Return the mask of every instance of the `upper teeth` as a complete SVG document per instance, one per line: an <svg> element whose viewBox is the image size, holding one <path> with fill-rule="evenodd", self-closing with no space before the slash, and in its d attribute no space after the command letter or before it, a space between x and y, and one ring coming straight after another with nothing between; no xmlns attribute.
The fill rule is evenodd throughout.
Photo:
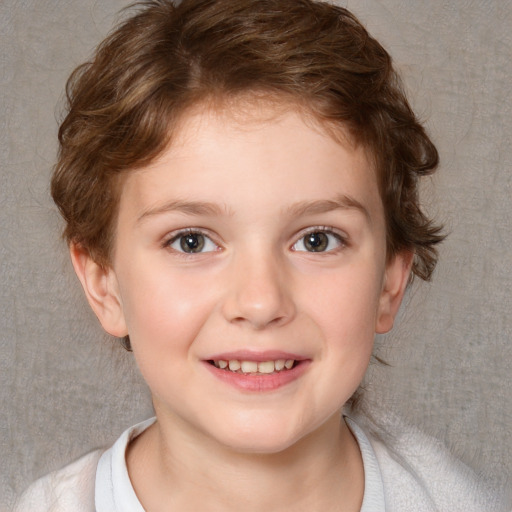
<svg viewBox="0 0 512 512"><path fill-rule="evenodd" d="M228 369L234 372L251 373L257 373L268 374L285 369L291 369L293 366L295 361L292 359L284 360L286 359L279 359L274 361L273 360L258 362L254 361L234 360L215 360L214 365L219 368L224 369Z"/></svg>

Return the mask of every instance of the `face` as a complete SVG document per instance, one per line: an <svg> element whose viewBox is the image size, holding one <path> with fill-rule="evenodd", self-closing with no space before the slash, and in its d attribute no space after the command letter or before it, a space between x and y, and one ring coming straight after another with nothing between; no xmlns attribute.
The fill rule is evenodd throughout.
<svg viewBox="0 0 512 512"><path fill-rule="evenodd" d="M199 110L187 116L171 146L152 165L128 175L122 189L112 267L106 271L92 270L101 291L87 294L104 327L115 336L129 334L136 361L151 390L157 415L188 435L201 437L239 451L274 452L285 449L312 433L335 416L357 388L369 363L375 333L390 329L409 273L403 257L386 260L384 214L375 176L361 148L339 143L295 111L275 112L258 107L243 122L229 113ZM84 286L94 287L94 278L83 278ZM82 267L95 268L90 260Z"/></svg>

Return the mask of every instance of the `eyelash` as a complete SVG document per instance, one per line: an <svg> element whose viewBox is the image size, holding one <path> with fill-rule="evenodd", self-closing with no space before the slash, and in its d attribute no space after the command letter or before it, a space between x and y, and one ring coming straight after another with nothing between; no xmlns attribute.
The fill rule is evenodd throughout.
<svg viewBox="0 0 512 512"><path fill-rule="evenodd" d="M164 240L162 244L163 248L171 249L173 252L182 257L193 257L200 254L206 254L204 253L214 252L219 249L219 245L213 238L210 234L202 229L198 228L187 228L170 234L169 237ZM188 235L192 236L191 235L204 237L206 245L210 243L214 245L216 249L207 251L191 252L183 251L173 248L172 249L172 245Z"/></svg>
<svg viewBox="0 0 512 512"><path fill-rule="evenodd" d="M327 226L312 226L314 227L309 227L301 232L294 243L292 245L292 250L299 252L314 253L336 253L341 250L348 246L348 239L347 235L339 231L333 227ZM299 251L293 248L301 242L304 244L304 240L308 235L317 234L319 233L334 237L339 245L331 249L324 250L320 251Z"/></svg>
<svg viewBox="0 0 512 512"><path fill-rule="evenodd" d="M291 246L291 250L295 252L316 253L336 253L344 248L348 246L347 236L332 227L324 226L312 226L300 232ZM188 228L170 234L168 238L162 244L163 248L170 249L181 257L193 257L197 255L212 252L219 250L220 246L213 238L210 233L198 228ZM337 246L330 249L331 240L326 239L327 246L318 250L296 249L299 244L306 247L305 239L309 235L315 234L322 234L336 239ZM203 245L198 252L190 252L171 247L173 244L183 239L188 235L199 236L203 237ZM205 251L202 250L204 246L208 247L211 244L216 248ZM184 249L182 244L180 244L182 249Z"/></svg>

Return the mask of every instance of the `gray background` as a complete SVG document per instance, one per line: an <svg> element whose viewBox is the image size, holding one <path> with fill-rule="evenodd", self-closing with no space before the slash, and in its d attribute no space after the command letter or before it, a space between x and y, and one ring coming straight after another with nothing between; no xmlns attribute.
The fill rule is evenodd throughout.
<svg viewBox="0 0 512 512"><path fill-rule="evenodd" d="M447 442L462 458L487 476L501 479L512 470L511 328L512 240L509 220L511 215L512 113L511 103L512 3L500 0L431 1L363 0L340 2L352 9L386 46L404 75L413 103L439 147L443 164L436 178L425 187L428 208L449 226L450 236L441 251L441 262L431 285L418 284L409 292L399 325L392 335L379 339L380 352L393 366L389 368L372 366L367 382L368 397L377 406L393 410ZM0 0L0 161L0 307L0 399L0 496L5 505L33 479L98 446L110 443L126 427L152 413L148 396L128 356L101 332L81 293L59 236L60 220L49 198L48 181L56 150L56 131L65 79L74 67L87 58L115 21L115 13L128 2L117 0Z"/></svg>

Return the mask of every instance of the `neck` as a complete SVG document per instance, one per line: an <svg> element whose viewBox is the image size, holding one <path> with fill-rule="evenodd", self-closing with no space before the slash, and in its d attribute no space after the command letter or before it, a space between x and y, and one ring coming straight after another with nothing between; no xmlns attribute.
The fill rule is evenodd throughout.
<svg viewBox="0 0 512 512"><path fill-rule="evenodd" d="M131 444L127 453L128 470L137 495L147 512L201 510L206 512L243 510L247 512L266 510L278 512L295 508L299 510L350 511L360 510L364 488L364 476L361 457L357 444L341 415L335 415L317 430L279 453L264 454L242 453L231 450L199 435L185 435L175 427L175 422L166 422L165 418L157 422Z"/></svg>

